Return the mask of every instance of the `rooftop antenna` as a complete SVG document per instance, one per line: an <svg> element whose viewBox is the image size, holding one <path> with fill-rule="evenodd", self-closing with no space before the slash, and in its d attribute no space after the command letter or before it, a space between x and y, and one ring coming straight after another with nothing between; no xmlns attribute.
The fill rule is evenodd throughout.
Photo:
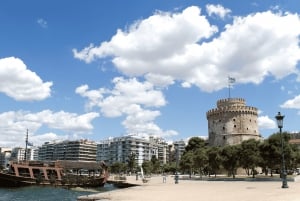
<svg viewBox="0 0 300 201"><path fill-rule="evenodd" d="M235 82L236 81L235 78L228 76L228 82L229 96L229 100L231 97L231 92L230 94L231 90L230 92L232 86Z"/></svg>

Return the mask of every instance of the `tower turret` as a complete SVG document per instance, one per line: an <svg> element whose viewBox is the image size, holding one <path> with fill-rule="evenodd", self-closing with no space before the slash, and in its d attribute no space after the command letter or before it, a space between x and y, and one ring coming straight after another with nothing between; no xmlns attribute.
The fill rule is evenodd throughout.
<svg viewBox="0 0 300 201"><path fill-rule="evenodd" d="M258 131L257 116L258 115L257 108L249 106L246 106L244 99L240 98L229 98L225 99L221 99L217 101L217 108L209 110L206 114L208 122L209 144L213 146L219 146L239 144L244 140L252 139L253 138L258 140L261 138Z"/></svg>

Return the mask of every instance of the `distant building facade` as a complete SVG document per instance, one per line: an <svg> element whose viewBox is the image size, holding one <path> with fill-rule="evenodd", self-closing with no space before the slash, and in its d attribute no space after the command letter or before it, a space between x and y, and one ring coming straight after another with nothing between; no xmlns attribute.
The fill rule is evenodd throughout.
<svg viewBox="0 0 300 201"><path fill-rule="evenodd" d="M181 140L173 142L170 153L172 153L172 160L170 161L175 162L176 162L180 161L181 157L183 154L185 150L186 144L187 143L183 140Z"/></svg>
<svg viewBox="0 0 300 201"><path fill-rule="evenodd" d="M166 164L169 156L168 151L168 144L164 140L157 138L150 137L149 139L142 138L133 136L124 136L122 137L118 137L100 141L97 146L97 161L103 161L107 164L110 165L117 162L127 163L130 156L134 154L136 158L136 162L138 166L141 166L144 161L150 161L153 155L159 160L161 164Z"/></svg>
<svg viewBox="0 0 300 201"><path fill-rule="evenodd" d="M76 140L74 141L64 141L56 143L57 142L48 142L44 143L40 148L39 146L38 155L38 159L41 160L63 160L84 161L96 161L96 154L97 146L95 142L94 141L84 140Z"/></svg>
<svg viewBox="0 0 300 201"><path fill-rule="evenodd" d="M2 168L6 168L8 166L10 158L11 158L11 154L12 150L11 148L0 148L0 169Z"/></svg>
<svg viewBox="0 0 300 201"><path fill-rule="evenodd" d="M217 101L217 108L209 110L206 114L208 122L209 141L209 145L214 146L219 146L240 144L243 140L253 139L260 140L261 138L258 129L257 117L258 115L258 109L250 106L246 106L244 99L240 98L229 98L225 99L221 99Z"/></svg>
<svg viewBox="0 0 300 201"><path fill-rule="evenodd" d="M300 133L292 133L291 132L290 137L289 143L292 144L296 145L300 150Z"/></svg>
<svg viewBox="0 0 300 201"><path fill-rule="evenodd" d="M160 138L158 138L150 137L149 139L151 147L156 147L157 149L157 151L155 153L156 158L159 160L161 165L167 164L168 160L169 162L170 152L168 150L168 144L164 139Z"/></svg>
<svg viewBox="0 0 300 201"><path fill-rule="evenodd" d="M32 150L33 149L28 148L26 154L25 153L25 148L20 147L16 147L12 149L11 156L10 160L18 161L27 160L31 160L32 158L32 154L31 156Z"/></svg>

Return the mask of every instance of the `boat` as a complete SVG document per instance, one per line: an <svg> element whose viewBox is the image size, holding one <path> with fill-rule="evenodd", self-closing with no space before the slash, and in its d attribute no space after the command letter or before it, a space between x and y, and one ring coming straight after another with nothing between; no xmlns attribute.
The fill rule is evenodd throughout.
<svg viewBox="0 0 300 201"><path fill-rule="evenodd" d="M45 161L39 161L27 160L28 132L27 128L26 139L25 154L24 160L18 161L10 161L8 167L4 170L0 171L0 187L19 187L31 185L50 185L54 186L77 187L100 187L104 185L107 181L109 176L108 172L108 168L104 162L88 161L75 161L67 160Z"/></svg>
<svg viewBox="0 0 300 201"><path fill-rule="evenodd" d="M17 162L15 161L11 161L7 170L0 172L0 187L19 187L33 185L50 185L54 186L75 187L99 187L103 186L106 182L108 178L108 174L107 167L104 162L76 161L60 160L62 161L21 161Z"/></svg>

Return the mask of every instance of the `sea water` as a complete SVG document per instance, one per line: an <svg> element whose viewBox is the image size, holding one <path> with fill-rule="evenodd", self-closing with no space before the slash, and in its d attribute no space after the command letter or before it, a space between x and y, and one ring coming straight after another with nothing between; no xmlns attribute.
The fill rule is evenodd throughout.
<svg viewBox="0 0 300 201"><path fill-rule="evenodd" d="M84 195L88 195L98 193L109 191L116 189L113 185L107 184L104 185L106 186L99 188L88 189L86 188L75 188L69 189L58 187L48 187L34 186L18 188L0 188L0 201L76 201L78 197Z"/></svg>

